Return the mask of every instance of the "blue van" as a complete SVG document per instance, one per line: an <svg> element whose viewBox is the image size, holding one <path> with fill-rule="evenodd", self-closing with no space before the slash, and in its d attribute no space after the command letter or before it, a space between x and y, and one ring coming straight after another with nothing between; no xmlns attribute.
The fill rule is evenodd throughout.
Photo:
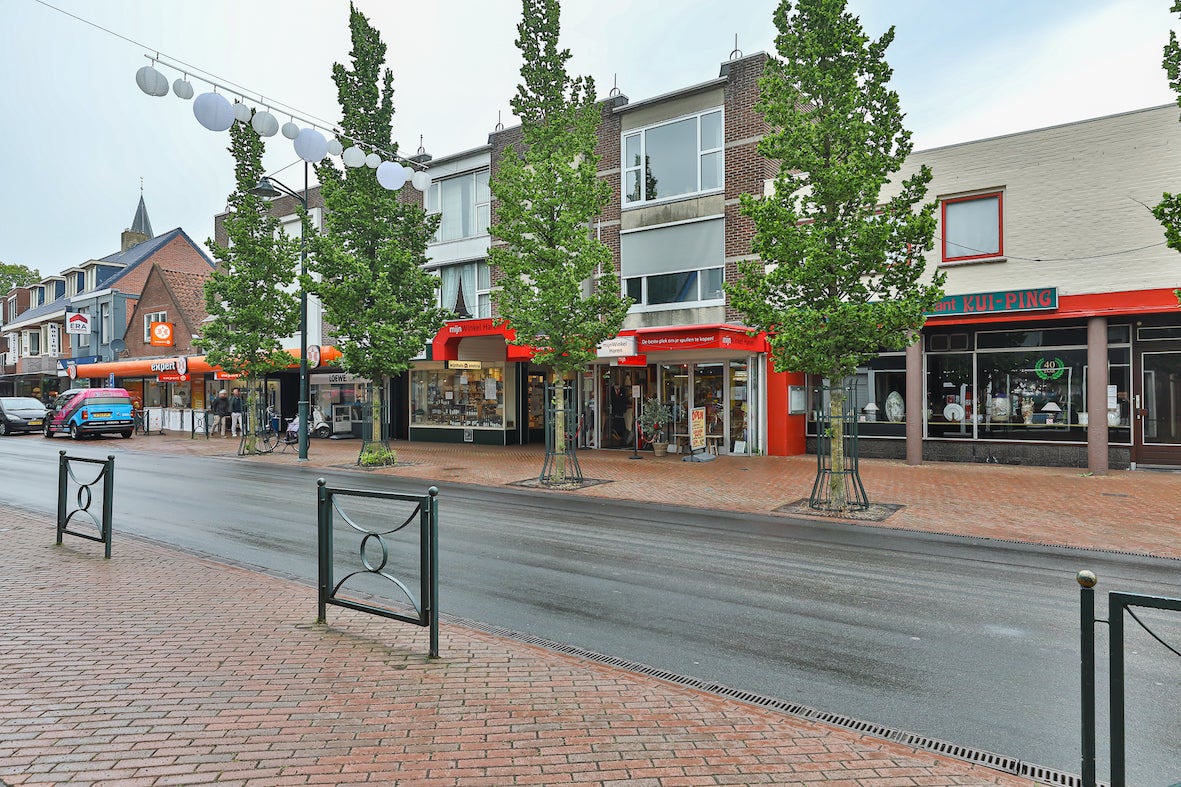
<svg viewBox="0 0 1181 787"><path fill-rule="evenodd" d="M66 432L74 439L110 433L118 433L124 438L131 438L134 430L134 417L131 397L127 390L120 388L91 388L87 389L73 389L58 396L51 404L44 422L44 436L49 438L60 432Z"/></svg>

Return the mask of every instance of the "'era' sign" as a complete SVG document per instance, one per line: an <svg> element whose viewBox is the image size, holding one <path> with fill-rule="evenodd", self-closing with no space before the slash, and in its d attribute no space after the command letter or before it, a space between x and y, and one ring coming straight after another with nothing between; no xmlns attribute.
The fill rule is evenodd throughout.
<svg viewBox="0 0 1181 787"><path fill-rule="evenodd" d="M1052 310L1058 308L1057 291L1056 286L1039 288L985 293L950 295L941 300L928 315L934 316L1043 310Z"/></svg>

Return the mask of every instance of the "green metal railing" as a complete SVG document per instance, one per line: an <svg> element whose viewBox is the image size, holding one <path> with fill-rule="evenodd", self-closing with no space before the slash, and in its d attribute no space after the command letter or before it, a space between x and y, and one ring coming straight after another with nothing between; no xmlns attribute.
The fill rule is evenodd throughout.
<svg viewBox="0 0 1181 787"><path fill-rule="evenodd" d="M1135 614L1134 607L1181 612L1181 599L1126 593L1113 591L1109 593L1108 621L1095 619L1094 586L1098 583L1095 573L1081 570L1076 578L1080 586L1081 719L1082 731L1082 787L1097 787L1096 774L1095 623L1108 623L1110 636L1109 671L1110 787L1126 787L1125 665L1124 658L1124 618L1126 613L1156 641L1178 657L1181 651L1164 641Z"/></svg>
<svg viewBox="0 0 1181 787"><path fill-rule="evenodd" d="M111 558L114 467L114 456L109 455L106 460L100 460L67 456L64 450L59 452L58 494L57 509L56 544L61 545L65 534L104 543L104 558ZM82 481L75 472L75 465L99 465L97 475L90 481ZM101 485L101 517L96 517L91 509L94 503L94 488ZM70 527L79 524L91 525L99 533L80 532ZM71 482L76 486L74 509L69 506Z"/></svg>
<svg viewBox="0 0 1181 787"><path fill-rule="evenodd" d="M353 489L331 488L323 478L317 480L318 546L319 571L318 594L318 623L326 623L326 609L329 604L430 628L429 657L438 658L438 488L430 487L426 495L417 495ZM387 571L391 551L387 537L404 529L417 518L419 523L419 591L417 596L406 584ZM381 530L372 530L357 523L342 509L342 499L352 497L413 503L413 509L400 525ZM368 603L339 595L342 588L350 579L363 576L379 577L399 588L409 602L415 614L409 614L396 608ZM359 535L358 555L361 566L337 581L334 574L334 536L337 517ZM369 557L376 548L381 558L375 561Z"/></svg>
<svg viewBox="0 0 1181 787"><path fill-rule="evenodd" d="M555 476L559 479L559 483L580 483L585 480L577 457L577 444L579 436L579 421L577 409L573 400L573 385L563 385L563 408L559 411L556 407L556 388L551 384L546 384L545 389L544 430L546 451L543 466L538 478L540 483L546 484ZM557 439L559 427L564 437L563 445L559 447Z"/></svg>

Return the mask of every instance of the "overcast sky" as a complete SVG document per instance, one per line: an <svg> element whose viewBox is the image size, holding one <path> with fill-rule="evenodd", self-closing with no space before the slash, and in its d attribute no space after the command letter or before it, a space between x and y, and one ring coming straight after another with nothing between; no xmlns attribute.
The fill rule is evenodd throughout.
<svg viewBox="0 0 1181 787"><path fill-rule="evenodd" d="M253 103L261 96L329 121L339 116L331 65L349 60L348 3L330 0L0 0L0 142L5 177L0 195L0 261L36 267L44 276L118 250L120 232L131 225L143 178L143 191L155 234L180 226L199 243L212 233L212 216L223 210L234 183L228 133L209 132L197 124L188 100L146 97L136 86L134 75L153 51L242 86ZM1161 50L1177 20L1168 11L1172 0L851 0L850 6L874 37L894 24L897 38L887 54L917 148L923 149L1174 102L1161 66ZM357 5L381 31L395 79L395 138L403 155L415 152L421 134L427 151L440 156L481 146L499 119L513 125L509 103L519 78L519 56L514 44L520 0L357 0ZM773 48L772 0L563 0L562 39L573 54L571 72L593 76L603 97L615 84L634 102L714 78L736 44L745 55ZM290 187L302 187L301 167L286 138L270 138L264 164ZM82 17L136 44L61 13ZM210 88L193 74L197 94ZM170 81L180 74L161 68Z"/></svg>

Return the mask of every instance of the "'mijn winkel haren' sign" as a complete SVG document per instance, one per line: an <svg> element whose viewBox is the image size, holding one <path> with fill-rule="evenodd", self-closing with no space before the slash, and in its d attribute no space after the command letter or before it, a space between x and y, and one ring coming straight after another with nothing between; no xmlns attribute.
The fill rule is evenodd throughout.
<svg viewBox="0 0 1181 787"><path fill-rule="evenodd" d="M1058 307L1057 287L1040 288L945 296L928 315L933 316L1053 310Z"/></svg>

